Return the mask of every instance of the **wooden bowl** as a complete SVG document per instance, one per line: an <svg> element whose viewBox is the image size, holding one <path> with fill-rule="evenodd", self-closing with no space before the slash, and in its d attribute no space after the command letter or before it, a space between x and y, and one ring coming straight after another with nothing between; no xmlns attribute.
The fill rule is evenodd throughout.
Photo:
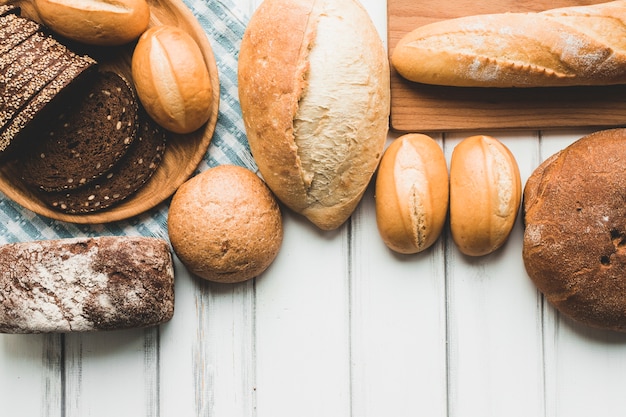
<svg viewBox="0 0 626 417"><path fill-rule="evenodd" d="M112 222L126 219L150 210L170 197L194 172L203 158L211 141L217 121L220 94L218 73L212 49L204 31L189 9L179 0L147 0L151 9L151 17L150 26L166 24L173 25L185 30L195 39L203 53L211 78L213 90L212 112L209 121L197 131L185 135L171 134L160 166L147 183L136 193L119 204L98 212L83 214L67 214L52 209L39 199L21 180L18 167L13 163L4 163L0 168L0 191L9 198L25 208L43 216L62 221L81 224L96 224ZM105 48L93 54L102 68L108 68L119 72L131 79L131 60L134 44L121 47ZM23 16L40 21L36 11L28 0L10 2L21 7ZM0 5L8 2L0 0Z"/></svg>

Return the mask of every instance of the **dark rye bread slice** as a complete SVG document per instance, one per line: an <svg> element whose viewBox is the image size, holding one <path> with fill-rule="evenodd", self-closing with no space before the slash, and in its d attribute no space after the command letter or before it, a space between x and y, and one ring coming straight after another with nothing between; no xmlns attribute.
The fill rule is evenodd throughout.
<svg viewBox="0 0 626 417"><path fill-rule="evenodd" d="M22 242L0 246L0 333L57 333L123 329L158 325L171 319L174 312L174 268L169 244L165 239L146 237L105 236L90 238L75 238Z"/></svg>
<svg viewBox="0 0 626 417"><path fill-rule="evenodd" d="M33 144L22 152L23 179L27 184L45 191L58 191L77 188L94 180L110 170L126 153L136 136L138 119L138 105L134 91L128 81L119 74L109 71L99 72L86 91L77 91L70 95L59 107L59 112L44 122L45 128L38 133L39 137L31 137L28 142Z"/></svg>
<svg viewBox="0 0 626 417"><path fill-rule="evenodd" d="M83 214L103 210L121 202L131 196L144 185L160 165L165 150L167 139L167 132L155 123L145 112L140 110L138 135L125 157L116 164L109 172L88 184L75 189L61 192L41 192L40 197L45 203L54 209L63 212L73 214Z"/></svg>

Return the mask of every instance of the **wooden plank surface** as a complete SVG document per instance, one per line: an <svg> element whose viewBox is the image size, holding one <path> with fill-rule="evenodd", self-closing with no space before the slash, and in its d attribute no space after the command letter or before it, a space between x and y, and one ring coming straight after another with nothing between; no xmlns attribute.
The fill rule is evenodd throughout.
<svg viewBox="0 0 626 417"><path fill-rule="evenodd" d="M405 80L392 69L391 85L392 99L391 124L394 129L404 132L411 131L418 132L517 128L530 129L582 126L599 126L622 125L626 119L626 103L623 99L626 92L626 86L554 88L512 89L461 88L425 85ZM528 0L524 1L508 0L497 1L477 0L451 0L443 2L438 0L388 0L388 42L390 55L399 40L407 33L420 26L437 21L469 15L490 13L538 11L559 7L600 3L596 0Z"/></svg>
<svg viewBox="0 0 626 417"><path fill-rule="evenodd" d="M142 416L165 417L378 417L385 416L474 417L528 416L577 417L626 415L623 393L626 389L626 334L585 328L561 317L534 288L523 267L521 258L522 228L519 220L507 245L490 256L473 259L459 254L447 230L433 247L418 255L400 256L387 249L378 235L375 217L375 192L370 186L352 219L337 231L324 232L285 210L285 239L277 260L264 274L249 282L233 285L211 284L191 275L176 258L176 308L173 320L157 328L81 335L0 335L0 415L13 417ZM524 184L538 163L594 129L577 127L568 129L448 132L434 135L449 161L452 150L466 135L490 133L503 141L517 158ZM378 0L362 0L383 37L386 29L385 3ZM237 0L247 10L253 10L260 0ZM392 132L388 144L398 135Z"/></svg>

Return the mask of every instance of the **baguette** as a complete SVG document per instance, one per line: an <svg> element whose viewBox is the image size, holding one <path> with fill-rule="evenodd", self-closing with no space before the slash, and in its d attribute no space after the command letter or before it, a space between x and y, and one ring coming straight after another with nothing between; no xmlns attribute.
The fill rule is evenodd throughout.
<svg viewBox="0 0 626 417"><path fill-rule="evenodd" d="M453 240L462 253L469 256L482 256L493 252L504 244L512 230L519 212L522 189L520 173L516 160L508 148L496 139L489 136L477 135L465 139L454 148L450 164L450 227Z"/></svg>
<svg viewBox="0 0 626 417"><path fill-rule="evenodd" d="M123 329L156 325L170 320L174 311L174 276L173 263L168 241L158 238L117 236L105 236L90 238L73 238L13 243L0 246L0 333L57 333Z"/></svg>
<svg viewBox="0 0 626 417"><path fill-rule="evenodd" d="M336 229L348 219L358 204L382 156L387 134L390 103L388 59L381 40L365 9L356 0L265 0L254 14L243 37L239 58L239 93L244 121L252 153L268 186L285 205L304 216L323 230Z"/></svg>
<svg viewBox="0 0 626 417"><path fill-rule="evenodd" d="M593 5L559 8L537 13L506 13L471 16L437 22L420 27L407 34L399 41L392 54L391 63L401 76L411 81L428 84L471 87L549 87L587 85L612 85L626 82L626 1L622 0Z"/></svg>

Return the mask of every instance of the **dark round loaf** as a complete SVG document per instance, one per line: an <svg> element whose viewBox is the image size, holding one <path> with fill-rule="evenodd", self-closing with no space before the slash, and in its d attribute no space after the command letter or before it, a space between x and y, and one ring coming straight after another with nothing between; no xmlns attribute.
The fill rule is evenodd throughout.
<svg viewBox="0 0 626 417"><path fill-rule="evenodd" d="M530 277L549 302L563 314L576 321L590 326L626 332L626 129L612 129L600 131L584 137L545 161L528 179L524 192L524 205L525 227L523 250L523 257L526 269Z"/></svg>

